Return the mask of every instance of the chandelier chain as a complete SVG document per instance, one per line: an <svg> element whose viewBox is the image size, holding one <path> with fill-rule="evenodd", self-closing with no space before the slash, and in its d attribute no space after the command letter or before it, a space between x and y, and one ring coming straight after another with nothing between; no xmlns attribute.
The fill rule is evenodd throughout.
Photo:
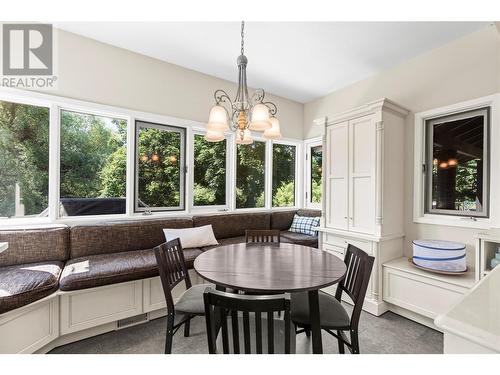
<svg viewBox="0 0 500 375"><path fill-rule="evenodd" d="M241 55L244 55L244 21L242 21L241 26Z"/></svg>

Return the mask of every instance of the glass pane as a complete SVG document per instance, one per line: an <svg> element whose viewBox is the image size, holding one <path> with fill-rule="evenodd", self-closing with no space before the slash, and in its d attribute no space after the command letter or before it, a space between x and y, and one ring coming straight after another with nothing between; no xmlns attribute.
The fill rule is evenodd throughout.
<svg viewBox="0 0 500 375"><path fill-rule="evenodd" d="M310 184L311 189L310 200L311 203L321 203L322 187L322 146L317 146L311 147L310 151L311 158L310 163L311 179Z"/></svg>
<svg viewBox="0 0 500 375"><path fill-rule="evenodd" d="M273 178L272 182L273 186L273 207L291 207L295 205L295 163L296 147L289 145L273 144Z"/></svg>
<svg viewBox="0 0 500 375"><path fill-rule="evenodd" d="M485 165L487 161L484 147L485 143L485 124L487 120L486 112L480 113L476 111L469 116L451 116L435 120L429 123L432 138L431 163L432 174L431 183L432 188L430 205L432 210L444 210L472 216L484 215L486 211L485 182Z"/></svg>
<svg viewBox="0 0 500 375"><path fill-rule="evenodd" d="M222 205L226 205L226 140L218 142L208 142L204 140L204 136L200 135L194 135L194 206Z"/></svg>
<svg viewBox="0 0 500 375"><path fill-rule="evenodd" d="M36 216L47 216L48 198L49 143L49 108L0 101L0 218Z"/></svg>
<svg viewBox="0 0 500 375"><path fill-rule="evenodd" d="M236 208L252 208L265 206L265 142L258 141L254 141L254 143L249 145L237 145L236 187Z"/></svg>
<svg viewBox="0 0 500 375"><path fill-rule="evenodd" d="M124 214L126 210L126 148L127 126L126 120L61 110L60 126L60 216L96 215L107 214Z"/></svg>
<svg viewBox="0 0 500 375"><path fill-rule="evenodd" d="M161 210L176 209L181 208L181 187L183 183L183 174L181 168L181 150L183 146L184 129L178 129L171 127L151 126L141 122L138 127L138 207L143 208L156 208Z"/></svg>

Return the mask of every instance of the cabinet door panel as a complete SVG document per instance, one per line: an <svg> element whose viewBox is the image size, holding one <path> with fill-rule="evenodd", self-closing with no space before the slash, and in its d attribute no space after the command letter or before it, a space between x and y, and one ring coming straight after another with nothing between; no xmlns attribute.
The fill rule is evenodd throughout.
<svg viewBox="0 0 500 375"><path fill-rule="evenodd" d="M372 186L372 181L371 177L353 177L351 181L352 185L351 186L352 202L350 216L350 222L351 230L366 233L370 233L373 231L374 217L373 209Z"/></svg>
<svg viewBox="0 0 500 375"><path fill-rule="evenodd" d="M348 122L338 124L334 125L328 128L327 138L328 147L327 170L328 183L327 192L327 226L338 229L348 229L348 141L349 137Z"/></svg>

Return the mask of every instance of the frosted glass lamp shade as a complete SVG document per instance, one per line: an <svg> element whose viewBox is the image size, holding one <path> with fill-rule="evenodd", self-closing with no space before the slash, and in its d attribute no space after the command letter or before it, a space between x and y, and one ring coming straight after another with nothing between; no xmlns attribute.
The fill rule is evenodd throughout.
<svg viewBox="0 0 500 375"><path fill-rule="evenodd" d="M264 131L263 136L267 139L280 139L282 136L280 130L280 126L279 121L277 118L273 117L270 120L271 126L272 124L271 128Z"/></svg>
<svg viewBox="0 0 500 375"><path fill-rule="evenodd" d="M241 137L241 133L239 132L237 133L236 138L236 144L237 144L243 145L252 144L254 140L251 133L249 129L247 129L243 131L243 140Z"/></svg>
<svg viewBox="0 0 500 375"><path fill-rule="evenodd" d="M210 130L207 130L207 131L204 138L207 142L218 142L224 140L224 135L222 132Z"/></svg>
<svg viewBox="0 0 500 375"><path fill-rule="evenodd" d="M208 124L207 125L207 131L214 131L223 132L228 129L228 118L226 109L222 106L218 104L215 104L210 111Z"/></svg>
<svg viewBox="0 0 500 375"><path fill-rule="evenodd" d="M250 130L257 131L263 131L271 128L271 124L269 120L269 110L267 106L261 103L254 105L252 110L251 121L249 127Z"/></svg>

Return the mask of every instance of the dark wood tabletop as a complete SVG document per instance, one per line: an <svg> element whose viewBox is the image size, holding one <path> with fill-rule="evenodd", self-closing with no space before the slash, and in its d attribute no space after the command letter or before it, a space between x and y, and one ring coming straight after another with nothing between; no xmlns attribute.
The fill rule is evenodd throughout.
<svg viewBox="0 0 500 375"><path fill-rule="evenodd" d="M207 251L197 257L194 263L194 269L201 277L215 284L226 287L251 292L268 292L272 293L287 292L295 292L317 290L337 283L345 276L346 267L343 261L334 255L324 251L304 246L284 243L269 244L247 244L243 243L218 247Z"/></svg>

